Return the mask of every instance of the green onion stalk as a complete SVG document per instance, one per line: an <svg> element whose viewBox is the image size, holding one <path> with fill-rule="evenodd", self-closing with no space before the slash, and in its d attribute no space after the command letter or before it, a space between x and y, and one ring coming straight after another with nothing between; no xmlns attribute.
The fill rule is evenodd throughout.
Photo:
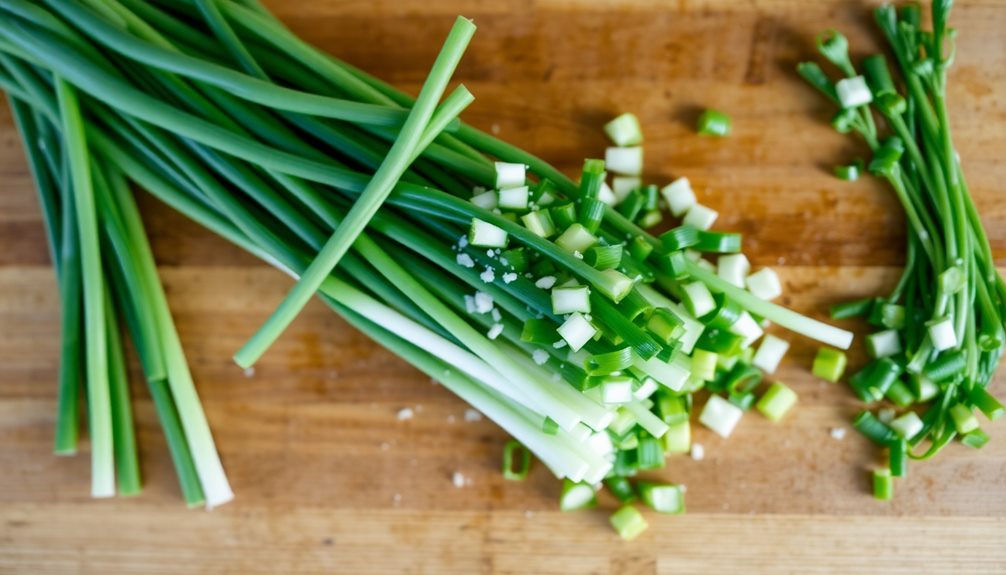
<svg viewBox="0 0 1006 575"><path fill-rule="evenodd" d="M952 1L932 2L932 30L922 30L920 6L911 3L900 8L884 4L873 13L888 45L900 82L896 82L884 54L863 58L859 71L852 65L845 36L831 30L818 37L819 52L838 69L843 79L834 81L813 61L800 64L797 72L840 108L831 124L841 133L857 134L865 141L873 157L866 166L872 174L887 181L905 210L908 227L905 268L892 292L886 297L866 299L833 306L832 318L864 316L878 331L865 340L873 361L848 380L859 397L869 403L888 401L904 412L888 437L878 432L889 425L861 414L858 421L872 422L862 430L891 451L891 469L902 470L905 453L899 442L908 442L908 459L928 459L957 437L967 446L981 447L986 437L973 413L980 412L991 421L1003 415L1003 405L986 390L1003 354L1006 311L1006 285L996 269L988 239L972 199L952 139L947 100L948 71L953 62L956 31L948 26ZM839 176L848 179L849 170L839 170Z"/></svg>
<svg viewBox="0 0 1006 575"><path fill-rule="evenodd" d="M741 236L686 228L657 239L639 226L660 221L658 188L639 185L620 202L611 201L603 160L587 160L578 182L535 156L456 120L473 98L462 86L441 98L475 26L459 17L417 100L300 40L255 1L189 0L0 0L7 26L0 30L0 83L13 103L59 146L71 147L89 161L106 265L105 274L137 349L188 501L222 502L231 496L173 326L130 188L131 184L298 280L291 298L237 356L240 365L251 365L280 334L309 296L316 295L351 324L438 381L503 427L522 447L506 447L506 478L519 481L528 474L529 452L569 485L562 508L588 507L601 480L630 477L663 466L666 455L689 450L692 393L707 386L724 395L729 417L753 407L761 376L752 346L766 320L843 350L851 344L851 333L794 313L716 273L702 256L740 255ZM72 346L78 324L91 337L90 315L81 312L78 268L94 264L65 256L50 230L80 225L77 217L57 217L59 202L42 202L60 278L75 278L66 290L63 364L73 366L92 355ZM641 499L662 512L682 512L681 490L648 482ZM59 446L72 444L74 383L61 374ZM115 454L135 443L114 440L124 401L115 356L105 375L112 374L111 421ZM35 179L42 199L86 175L44 169ZM79 99L80 121L71 133L57 92L71 92ZM35 132L22 131L32 166L48 166ZM623 142L639 143L638 125L632 117L614 132ZM769 412L778 419L796 395ZM71 256L85 251L71 241Z"/></svg>

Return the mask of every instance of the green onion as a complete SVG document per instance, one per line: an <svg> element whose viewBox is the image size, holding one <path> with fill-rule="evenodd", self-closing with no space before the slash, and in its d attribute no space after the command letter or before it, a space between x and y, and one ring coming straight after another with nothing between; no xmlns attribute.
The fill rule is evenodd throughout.
<svg viewBox="0 0 1006 575"><path fill-rule="evenodd" d="M639 511L631 505L625 505L610 516L610 523L614 529L622 539L627 541L635 539L648 528L648 524Z"/></svg>
<svg viewBox="0 0 1006 575"><path fill-rule="evenodd" d="M891 470L887 468L873 470L873 489L874 497L879 500L890 500L893 496L893 480Z"/></svg>
<svg viewBox="0 0 1006 575"><path fill-rule="evenodd" d="M979 449L985 445L989 440L990 438L987 433L980 429L976 429L963 435L961 441L963 444L975 449Z"/></svg>
<svg viewBox="0 0 1006 575"><path fill-rule="evenodd" d="M694 247L697 251L727 254L735 254L740 252L741 248L742 238L740 234L734 233L698 231L696 242L688 246L682 247Z"/></svg>
<svg viewBox="0 0 1006 575"><path fill-rule="evenodd" d="M1006 414L1006 407L986 390L977 386L969 393L969 399L973 405L979 409L989 420L994 421Z"/></svg>
<svg viewBox="0 0 1006 575"><path fill-rule="evenodd" d="M979 428L979 423L971 409L962 403L952 405L949 409L948 412L952 419L957 432L962 435L969 433Z"/></svg>
<svg viewBox="0 0 1006 575"><path fill-rule="evenodd" d="M615 351L591 355L585 362L585 369L589 375L607 375L628 369L633 364L633 353L631 347L625 347Z"/></svg>
<svg viewBox="0 0 1006 575"><path fill-rule="evenodd" d="M505 444L503 454L503 476L505 480L520 481L525 479L529 473L531 462L531 454L525 447L515 440L510 440ZM514 464L517 457L519 457L517 468L514 468Z"/></svg>
<svg viewBox="0 0 1006 575"><path fill-rule="evenodd" d="M697 130L700 135L723 137L730 134L731 129L731 118L723 112L707 109L699 116Z"/></svg>
<svg viewBox="0 0 1006 575"><path fill-rule="evenodd" d="M831 319L845 319L864 316L868 314L872 308L874 303L874 298L864 298L857 300L836 304L831 307L829 312Z"/></svg>
<svg viewBox="0 0 1006 575"><path fill-rule="evenodd" d="M618 476L613 476L604 479L604 484L618 500L625 504L636 500L637 496L631 483L627 478Z"/></svg>
<svg viewBox="0 0 1006 575"><path fill-rule="evenodd" d="M778 421L797 403L797 394L788 387L781 383L775 382L769 388L761 398L757 402L756 407L765 417L772 421Z"/></svg>
<svg viewBox="0 0 1006 575"><path fill-rule="evenodd" d="M639 481L638 488L643 502L648 506L658 512L670 514L680 514L685 512L684 493L682 486L662 483Z"/></svg>
<svg viewBox="0 0 1006 575"><path fill-rule="evenodd" d="M924 429L924 423L916 413L910 411L895 419L891 422L890 426L899 437L905 440L912 440L918 433Z"/></svg>
<svg viewBox="0 0 1006 575"><path fill-rule="evenodd" d="M896 435L894 431L868 411L862 411L853 421L853 426L864 435L879 445L883 446L887 446L895 439Z"/></svg>
<svg viewBox="0 0 1006 575"><path fill-rule="evenodd" d="M641 128L638 120L636 116L630 113L623 113L604 125L604 131L616 146L634 146L642 143L643 137Z"/></svg>
<svg viewBox="0 0 1006 575"><path fill-rule="evenodd" d="M590 484L574 482L566 478L563 482L559 505L561 511L573 511L590 508L596 506L596 500L595 491Z"/></svg>
<svg viewBox="0 0 1006 575"><path fill-rule="evenodd" d="M821 346L818 350L813 363L812 370L813 375L830 382L835 383L841 378L845 371L847 364L847 356L841 351Z"/></svg>

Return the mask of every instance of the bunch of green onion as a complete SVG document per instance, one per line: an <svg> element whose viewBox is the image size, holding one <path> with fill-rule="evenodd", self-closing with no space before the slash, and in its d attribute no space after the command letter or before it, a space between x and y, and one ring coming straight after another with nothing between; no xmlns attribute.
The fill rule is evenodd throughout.
<svg viewBox="0 0 1006 575"><path fill-rule="evenodd" d="M946 97L947 71L952 63L954 30L947 27L952 1L935 1L932 5L932 31L922 30L920 8L909 4L900 9L885 4L874 12L901 74L901 92L891 76L884 55L871 55L862 61L862 75L852 66L845 37L831 30L818 39L819 52L845 76L834 82L814 62L799 65L800 74L841 108L831 123L841 133L858 133L873 151L867 170L889 182L905 210L909 227L906 266L891 295L845 303L832 307L832 318L866 317L878 330L865 339L872 362L848 379L857 396L867 403L886 401L895 407L860 413L854 427L890 452L889 468L876 471L874 495L885 500L891 496L891 477L904 476L908 459L928 459L957 437L966 445L979 449L989 440L974 412L981 411L990 421L1002 417L1006 408L986 390L1003 353L1006 286L995 268L990 245L965 181L959 157L953 146ZM836 169L838 177L855 180L863 163L856 163ZM837 366L832 350L821 350L821 374ZM841 374L840 368L826 377L835 381ZM882 119L886 135L879 128L875 115Z"/></svg>
<svg viewBox="0 0 1006 575"><path fill-rule="evenodd" d="M577 183L537 157L455 120L472 96L461 86L439 101L475 27L459 17L416 100L301 41L253 0L51 0L0 0L8 25L0 29L0 85L40 132L51 133L70 166L96 164L97 171L72 170L60 182L77 196L92 188L100 205L103 175L122 207L128 180L212 231L300 280L276 313L235 357L241 366L252 365L314 293L351 324L440 382L517 439L504 452L505 474L516 480L526 475L532 453L564 482L562 509L590 507L602 481L626 504L611 519L626 538L646 528L633 499L666 513L684 510L680 486L626 479L641 470L663 467L666 454L689 450L692 393L706 387L714 392L698 419L725 437L751 405L777 420L797 399L782 383L758 395L763 370L772 371L789 344L762 334L767 321L844 350L853 335L772 304L782 287L770 268L752 274L738 235L709 231L717 212L698 203L686 179L659 189L641 184L642 135L636 118L624 114L605 127L615 144L601 160L587 160ZM662 201L683 224L656 238L639 227L660 221ZM140 291L122 271L129 298L146 304L156 280L151 266ZM137 305L130 332L139 337L150 306ZM184 428L194 456L213 446L192 435ZM175 400L182 421L199 406ZM169 340L159 316L152 342ZM79 107L60 104L57 93L79 99ZM133 226L129 241L145 244L141 229ZM72 132L63 126L69 116L79 118ZM37 140L25 131L30 157ZM618 174L608 185L606 170Z"/></svg>

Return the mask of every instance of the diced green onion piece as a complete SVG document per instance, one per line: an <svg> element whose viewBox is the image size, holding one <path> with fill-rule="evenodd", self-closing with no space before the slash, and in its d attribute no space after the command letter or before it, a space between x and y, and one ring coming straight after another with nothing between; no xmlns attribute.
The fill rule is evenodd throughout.
<svg viewBox="0 0 1006 575"><path fill-rule="evenodd" d="M907 471L908 447L906 441L902 439L891 443L889 449L889 468L893 477L904 477Z"/></svg>
<svg viewBox="0 0 1006 575"><path fill-rule="evenodd" d="M643 207L644 211L651 211L658 210L660 206L659 205L660 193L659 189L656 185L650 184L642 188L641 192L644 198L644 205Z"/></svg>
<svg viewBox="0 0 1006 575"><path fill-rule="evenodd" d="M599 354L594 354L587 358L584 365L585 369L589 375L607 375L628 369L633 363L633 353L631 347L625 347L615 351Z"/></svg>
<svg viewBox="0 0 1006 575"><path fill-rule="evenodd" d="M658 414L665 423L671 425L689 421L689 409L688 400L683 396L673 395L662 390L657 397L656 405Z"/></svg>
<svg viewBox="0 0 1006 575"><path fill-rule="evenodd" d="M858 180L861 169L860 165L854 163L852 164L835 166L834 173L837 178L846 181L854 181Z"/></svg>
<svg viewBox="0 0 1006 575"><path fill-rule="evenodd" d="M692 376L700 379L704 381L712 381L716 376L716 369L718 354L714 352L708 351L701 349L694 349L692 356Z"/></svg>
<svg viewBox="0 0 1006 575"><path fill-rule="evenodd" d="M643 137L640 125L636 116L631 113L623 113L607 123L603 128L605 132L616 146L634 146L642 143Z"/></svg>
<svg viewBox="0 0 1006 575"><path fill-rule="evenodd" d="M730 393L728 396L728 402L744 411L749 411L755 404L756 396L754 392L748 391L749 392L735 393Z"/></svg>
<svg viewBox="0 0 1006 575"><path fill-rule="evenodd" d="M640 235L635 235L628 243L628 252L630 256L638 262L645 262L654 251L654 246L648 242L646 238Z"/></svg>
<svg viewBox="0 0 1006 575"><path fill-rule="evenodd" d="M642 173L643 165L643 151L642 147L636 146L631 147L610 147L606 149L605 156L605 165L610 172L623 175L637 176Z"/></svg>
<svg viewBox="0 0 1006 575"><path fill-rule="evenodd" d="M873 361L850 378L849 383L859 398L865 402L879 401L890 387L901 375L903 371L900 365L887 358L883 358Z"/></svg>
<svg viewBox="0 0 1006 575"><path fill-rule="evenodd" d="M689 181L686 177L681 177L673 181L662 189L662 193L671 213L675 217L680 217L686 214L697 202L696 198Z"/></svg>
<svg viewBox="0 0 1006 575"><path fill-rule="evenodd" d="M558 246L571 253L579 253L581 254L598 242L597 237L592 234L580 223L573 223L554 241Z"/></svg>
<svg viewBox="0 0 1006 575"><path fill-rule="evenodd" d="M874 497L879 500L890 500L893 496L893 480L890 468L874 469L873 476L873 487Z"/></svg>
<svg viewBox="0 0 1006 575"><path fill-rule="evenodd" d="M717 302L718 306L715 311L701 318L704 323L710 328L719 329L728 329L734 325L740 318L744 311L733 299L721 294L717 294L714 298Z"/></svg>
<svg viewBox="0 0 1006 575"><path fill-rule="evenodd" d="M877 444L885 447L898 437L893 430L868 411L862 411L853 421L853 426L865 436Z"/></svg>
<svg viewBox="0 0 1006 575"><path fill-rule="evenodd" d="M508 240L508 235L506 231L494 225L479 219L473 218L469 234L468 241L471 246L481 247L502 248L507 246Z"/></svg>
<svg viewBox="0 0 1006 575"><path fill-rule="evenodd" d="M798 398L796 393L786 385L778 382L774 382L756 404L756 409L771 421L779 421L796 403Z"/></svg>
<svg viewBox="0 0 1006 575"><path fill-rule="evenodd" d="M739 319L729 328L730 332L742 337L742 346L747 347L763 335L764 331L758 323L746 310L741 315Z"/></svg>
<svg viewBox="0 0 1006 575"><path fill-rule="evenodd" d="M635 190L641 186L641 178L634 176L615 176L612 181L612 190L616 199L616 204L620 204Z"/></svg>
<svg viewBox="0 0 1006 575"><path fill-rule="evenodd" d="M680 486L671 484L639 481L637 485L642 499L645 504L656 511L661 513L672 514L679 514L685 512L684 497L684 493Z"/></svg>
<svg viewBox="0 0 1006 575"><path fill-rule="evenodd" d="M942 354L935 360L926 366L923 373L929 379L935 383L939 383L950 379L964 372L967 366L967 360L965 354L960 350L955 351L949 351Z"/></svg>
<svg viewBox="0 0 1006 575"><path fill-rule="evenodd" d="M687 419L674 423L668 424L668 429L662 438L664 445L665 453L672 454L687 453L691 447L691 427L689 421Z"/></svg>
<svg viewBox="0 0 1006 575"><path fill-rule="evenodd" d="M916 397L919 402L926 402L931 400L939 394L940 390L939 386L929 378L922 374L912 374L911 380L913 384Z"/></svg>
<svg viewBox="0 0 1006 575"><path fill-rule="evenodd" d="M529 190L527 186L520 186L518 187L503 189L498 192L498 207L501 209L523 211L528 208L529 198Z"/></svg>
<svg viewBox="0 0 1006 575"><path fill-rule="evenodd" d="M843 375L847 365L847 357L844 352L832 348L822 347L818 349L813 364L812 371L813 375L817 377L833 383L837 382Z"/></svg>
<svg viewBox="0 0 1006 575"><path fill-rule="evenodd" d="M751 268L750 263L746 256L738 253L719 256L717 268L717 273L720 278L740 288L744 288L746 284L746 280Z"/></svg>
<svg viewBox="0 0 1006 575"><path fill-rule="evenodd" d="M749 291L758 298L769 301L773 300L782 294L782 288L781 283L775 271L770 268L764 268L746 278L746 284Z"/></svg>
<svg viewBox="0 0 1006 575"><path fill-rule="evenodd" d="M881 311L881 321L883 326L891 329L895 329L899 330L905 328L906 314L906 307L895 304L883 304L880 309Z"/></svg>
<svg viewBox="0 0 1006 575"><path fill-rule="evenodd" d="M588 159L584 160L579 189L581 199L596 199L606 176L605 170L605 162L598 159Z"/></svg>
<svg viewBox="0 0 1006 575"><path fill-rule="evenodd" d="M612 476L604 479L604 484L618 500L625 504L636 500L637 496L630 481L626 477Z"/></svg>
<svg viewBox="0 0 1006 575"><path fill-rule="evenodd" d="M525 479L529 473L531 462L531 456L530 451L519 442L515 440L510 440L505 444L503 454L503 476L505 480L520 481ZM514 468L515 456L516 454L518 466Z"/></svg>
<svg viewBox="0 0 1006 575"><path fill-rule="evenodd" d="M866 298L837 304L830 306L830 315L832 319L845 319L867 315L870 311L874 302L874 298Z"/></svg>
<svg viewBox="0 0 1006 575"><path fill-rule="evenodd" d="M661 441L648 434L642 433L636 450L639 469L644 470L650 470L663 468L665 464L665 457Z"/></svg>
<svg viewBox="0 0 1006 575"><path fill-rule="evenodd" d="M589 294L590 296L590 289L586 286L577 286L573 287L556 287L551 290L552 313L556 315L564 315L576 312L585 313L590 313L591 309Z"/></svg>
<svg viewBox="0 0 1006 575"><path fill-rule="evenodd" d="M500 190L524 186L526 177L526 165L515 163L495 162L496 184L496 188Z"/></svg>
<svg viewBox="0 0 1006 575"><path fill-rule="evenodd" d="M990 421L994 421L1002 417L1006 412L1006 407L996 398L989 393L986 389L977 386L969 393L969 398L973 405L979 409Z"/></svg>
<svg viewBox="0 0 1006 575"><path fill-rule="evenodd" d="M961 441L963 444L978 450L985 445L990 439L987 433L980 428L972 431L962 436Z"/></svg>
<svg viewBox="0 0 1006 575"><path fill-rule="evenodd" d="M566 203L558 206L554 206L549 209L550 216L554 223L556 229L565 229L577 222L577 211L575 205L571 203Z"/></svg>
<svg viewBox="0 0 1006 575"><path fill-rule="evenodd" d="M615 530L622 539L628 541L636 538L648 528L648 524L640 512L630 504L622 507L610 516L610 523Z"/></svg>
<svg viewBox="0 0 1006 575"><path fill-rule="evenodd" d="M682 223L696 228L702 230L706 230L712 227L719 215L716 211L701 204L695 203L688 211L683 218Z"/></svg>
<svg viewBox="0 0 1006 575"><path fill-rule="evenodd" d="M902 349L899 335L896 330L890 329L870 334L866 339L867 350L873 358L886 358L901 353Z"/></svg>
<svg viewBox="0 0 1006 575"><path fill-rule="evenodd" d="M557 422L549 417L546 417L543 422L542 427L543 433L550 435L554 435L558 434L559 427Z"/></svg>
<svg viewBox="0 0 1006 575"><path fill-rule="evenodd" d="M835 85L836 92L840 105L845 109L849 109L868 104L873 100L871 92L863 76L858 76L851 78L846 78L838 81Z"/></svg>
<svg viewBox="0 0 1006 575"><path fill-rule="evenodd" d="M623 244L615 244L613 245L597 245L590 248L584 253L584 261L596 269L600 270L615 269L619 264L623 255Z"/></svg>
<svg viewBox="0 0 1006 575"><path fill-rule="evenodd" d="M600 292L616 303L623 299L630 293L634 286L633 280L618 271L614 269L600 271L600 280L595 283L594 287Z"/></svg>
<svg viewBox="0 0 1006 575"><path fill-rule="evenodd" d="M616 447L620 450L616 451L614 464L612 470L612 474L623 476L635 476L638 472L638 468L637 453L634 448L638 445L638 437L634 434L630 434L629 438L634 442L630 444L626 443Z"/></svg>
<svg viewBox="0 0 1006 575"><path fill-rule="evenodd" d="M586 230L592 233L596 233L600 226L605 212L605 203L596 198L587 198L580 203L579 220Z"/></svg>
<svg viewBox="0 0 1006 575"><path fill-rule="evenodd" d="M702 230L697 235L697 241L693 245L695 249L701 252L728 254L735 254L741 251L742 241L742 237L740 233L720 232L711 232Z"/></svg>
<svg viewBox="0 0 1006 575"><path fill-rule="evenodd" d="M905 440L911 440L924 428L924 424L920 417L915 412L909 411L890 422L890 426L899 437Z"/></svg>
<svg viewBox="0 0 1006 575"><path fill-rule="evenodd" d="M574 352L578 351L597 334L597 329L580 313L572 313L558 329L558 333Z"/></svg>
<svg viewBox="0 0 1006 575"><path fill-rule="evenodd" d="M641 189L637 188L628 194L616 210L628 220L632 221L636 220L644 208L646 201Z"/></svg>
<svg viewBox="0 0 1006 575"><path fill-rule="evenodd" d="M743 410L717 395L711 395L705 405L700 415L699 421L718 435L725 438L729 436L739 422L743 415Z"/></svg>
<svg viewBox="0 0 1006 575"><path fill-rule="evenodd" d="M602 181L598 192L597 199L606 205L611 206L615 206L618 202L613 190L606 182Z"/></svg>
<svg viewBox="0 0 1006 575"><path fill-rule="evenodd" d="M963 435L973 431L979 428L979 422L971 409L966 405L962 403L953 404L949 409L949 413L954 423L956 429L959 434Z"/></svg>
<svg viewBox="0 0 1006 575"><path fill-rule="evenodd" d="M551 237L555 233L556 229L549 211L543 210L539 210L521 216L521 221L526 228L538 236L545 238Z"/></svg>
<svg viewBox="0 0 1006 575"><path fill-rule="evenodd" d="M782 359L789 349L789 342L768 333L762 340L752 360L752 364L761 369L768 374L774 373Z"/></svg>
<svg viewBox="0 0 1006 575"><path fill-rule="evenodd" d="M596 504L596 495L593 487L587 483L575 482L564 478L562 490L560 497L560 510L565 512L593 508Z"/></svg>
<svg viewBox="0 0 1006 575"><path fill-rule="evenodd" d="M618 405L632 402L634 399L632 391L633 379L625 376L616 376L610 375L603 377L600 388L602 402L608 405Z"/></svg>
<svg viewBox="0 0 1006 575"><path fill-rule="evenodd" d="M728 135L731 131L731 119L727 114L711 109L703 111L698 120L697 130L700 135L723 137Z"/></svg>
<svg viewBox="0 0 1006 575"><path fill-rule="evenodd" d="M669 253L696 245L699 241L699 234L700 230L691 226L684 225L672 229L661 235L660 239L664 247Z"/></svg>
<svg viewBox="0 0 1006 575"><path fill-rule="evenodd" d="M485 210L490 211L498 207L498 196L497 192L493 190L489 190L475 195L471 199L471 203Z"/></svg>
<svg viewBox="0 0 1006 575"><path fill-rule="evenodd" d="M926 322L927 331L934 350L938 352L956 347L958 343L953 322L949 317L944 317L932 320Z"/></svg>
<svg viewBox="0 0 1006 575"><path fill-rule="evenodd" d="M915 395L907 385L899 379L891 384L885 393L886 398L899 407L905 408L915 402Z"/></svg>
<svg viewBox="0 0 1006 575"><path fill-rule="evenodd" d="M692 282L681 285L683 302L690 314L695 317L701 317L713 311L716 306L714 298L706 285L701 282Z"/></svg>

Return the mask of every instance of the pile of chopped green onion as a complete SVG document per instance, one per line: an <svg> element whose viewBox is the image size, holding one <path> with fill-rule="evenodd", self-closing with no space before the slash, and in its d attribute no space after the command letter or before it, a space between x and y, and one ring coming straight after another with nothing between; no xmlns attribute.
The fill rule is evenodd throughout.
<svg viewBox="0 0 1006 575"><path fill-rule="evenodd" d="M634 500L666 514L684 511L682 487L628 478L664 466L667 454L689 452L693 394L702 388L713 392L697 419L725 438L751 406L776 421L796 402L796 395L783 384L761 385L787 351L788 342L763 333L769 322L845 350L853 335L770 303L782 293L779 277L768 267L752 273L738 234L710 231L718 213L699 203L684 177L662 188L642 184L642 135L637 118L623 114L605 127L614 144L602 160L587 160L576 182L543 160L455 120L472 98L463 85L441 98L475 26L459 17L416 100L303 42L252 0L45 0L0 0L8 25L0 29L0 84L25 119L25 141L43 193L46 181L59 181L62 201L94 191L100 228L111 236L115 212L131 210L127 180L226 239L299 280L288 298L235 358L248 367L269 347L310 295L316 294L348 322L432 377L504 428L517 441L504 450L504 475L515 480L527 475L531 453L564 482L560 505L565 511L592 506L602 484L626 505L612 516L613 527L627 539L646 529ZM177 395L170 370L183 367L166 309L158 304L156 273L132 211L124 224L131 244L141 244L142 270L107 264L132 306L123 311L135 342L169 349L167 381ZM211 498L199 462L213 448L208 436L191 436L186 417L201 414L189 381L188 394L174 399L208 502ZM642 229L662 220L662 203L681 224L657 238ZM114 263L119 253L97 245L81 251ZM141 355L149 382L157 378Z"/></svg>
<svg viewBox="0 0 1006 575"><path fill-rule="evenodd" d="M946 96L947 72L953 61L955 31L947 27L952 1L932 2L932 31L922 30L920 8L912 3L899 9L887 4L876 9L874 15L889 45L901 77L901 88L895 84L883 54L868 56L862 62L862 75L852 65L845 36L830 30L817 40L820 53L838 68L844 78L833 82L816 63L803 63L798 67L801 75L841 108L831 123L840 132L861 135L873 153L866 169L889 183L904 208L908 223L907 263L891 295L834 305L832 318L864 317L878 330L865 339L872 361L848 379L852 389L863 402L885 405L874 412L862 411L853 423L858 430L889 451L890 465L874 474L876 498L889 499L892 494L892 479L905 475L907 459L929 459L955 438L970 447L980 448L990 439L980 426L976 411L993 421L1006 414L1004 406L986 390L1003 353L1006 310L1006 284L996 270L990 246L962 172L960 159L952 143ZM815 374L836 382L845 368L845 356L834 350L822 350L815 364ZM842 179L856 179L863 162L859 161L835 170Z"/></svg>

